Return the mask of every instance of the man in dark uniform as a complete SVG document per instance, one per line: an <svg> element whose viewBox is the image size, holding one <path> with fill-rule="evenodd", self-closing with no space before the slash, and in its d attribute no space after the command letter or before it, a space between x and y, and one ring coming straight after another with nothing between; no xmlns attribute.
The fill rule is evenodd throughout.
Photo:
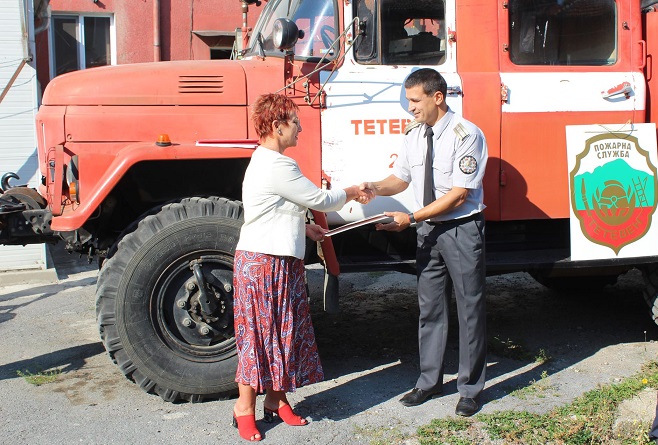
<svg viewBox="0 0 658 445"><path fill-rule="evenodd" d="M453 286L455 291L459 324L459 365L457 385L460 396L456 409L457 415L470 416L480 410L476 399L484 388L486 364L485 258L484 231L485 227L482 182L488 157L486 141L482 132L478 127L451 111L445 102L447 87L445 79L434 69L421 69L412 73L405 81L404 85L410 111L415 117L414 127L406 132L403 144L390 176L380 181L361 183L361 189L373 195L391 196L403 192L411 183L415 204L415 213L385 212L394 219L391 223L377 225L378 230L400 231L417 224L417 273L418 279L420 376L414 389L399 400L406 406L415 406L442 392L445 353L447 340L449 304Z"/></svg>

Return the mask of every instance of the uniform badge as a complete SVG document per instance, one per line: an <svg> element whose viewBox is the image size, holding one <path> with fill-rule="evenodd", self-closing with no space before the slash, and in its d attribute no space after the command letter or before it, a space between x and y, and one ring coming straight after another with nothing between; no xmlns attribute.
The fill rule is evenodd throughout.
<svg viewBox="0 0 658 445"><path fill-rule="evenodd" d="M463 141L463 139L467 137L470 133L468 131L462 124L463 123L458 123L453 129L453 130L455 134L459 139Z"/></svg>
<svg viewBox="0 0 658 445"><path fill-rule="evenodd" d="M477 169L477 162L474 157L469 155L470 156L465 156L460 159L459 163L459 167L461 171L465 174L470 174L474 173Z"/></svg>
<svg viewBox="0 0 658 445"><path fill-rule="evenodd" d="M405 127L403 132L406 136L410 131L419 126L423 124L422 123L414 120L415 121L410 121Z"/></svg>

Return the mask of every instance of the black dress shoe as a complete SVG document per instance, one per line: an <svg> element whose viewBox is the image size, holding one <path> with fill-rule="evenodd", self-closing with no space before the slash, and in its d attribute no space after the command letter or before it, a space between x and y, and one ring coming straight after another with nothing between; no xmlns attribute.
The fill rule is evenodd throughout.
<svg viewBox="0 0 658 445"><path fill-rule="evenodd" d="M399 401L405 406L415 406L419 405L423 403L430 398L435 395L441 394L443 392L439 389L423 390L424 389L414 388L412 391L404 395Z"/></svg>
<svg viewBox="0 0 658 445"><path fill-rule="evenodd" d="M469 417L476 413L479 409L478 403L472 398L459 397L460 398L456 407L455 413L460 416Z"/></svg>

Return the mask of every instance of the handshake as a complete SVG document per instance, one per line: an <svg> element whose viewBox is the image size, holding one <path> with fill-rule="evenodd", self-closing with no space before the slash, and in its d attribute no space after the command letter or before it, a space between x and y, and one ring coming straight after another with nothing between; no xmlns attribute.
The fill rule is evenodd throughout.
<svg viewBox="0 0 658 445"><path fill-rule="evenodd" d="M358 185L354 185L347 188L345 190L347 194L347 201L354 200L362 204L367 204L374 199L376 195L374 186L372 182L365 182Z"/></svg>
<svg viewBox="0 0 658 445"><path fill-rule="evenodd" d="M348 201L354 200L362 204L367 204L376 197L378 189L380 194L387 195L391 192L391 186L387 187L381 188L381 184L370 182L364 182L359 185L354 185L345 189ZM396 212L384 212L384 215L391 217L392 221L385 223L376 224L376 230L393 231L398 232L404 230L412 224L410 214L398 211ZM394 190L395 193L402 191L407 187L402 187L402 181L400 181L400 187Z"/></svg>

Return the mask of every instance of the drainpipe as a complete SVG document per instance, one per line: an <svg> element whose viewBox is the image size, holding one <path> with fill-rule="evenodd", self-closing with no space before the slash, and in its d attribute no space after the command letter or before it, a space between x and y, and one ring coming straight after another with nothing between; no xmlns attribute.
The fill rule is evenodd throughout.
<svg viewBox="0 0 658 445"><path fill-rule="evenodd" d="M154 47L154 61L161 61L160 31L160 0L153 0L153 18L154 23L153 27L154 41L153 43Z"/></svg>

